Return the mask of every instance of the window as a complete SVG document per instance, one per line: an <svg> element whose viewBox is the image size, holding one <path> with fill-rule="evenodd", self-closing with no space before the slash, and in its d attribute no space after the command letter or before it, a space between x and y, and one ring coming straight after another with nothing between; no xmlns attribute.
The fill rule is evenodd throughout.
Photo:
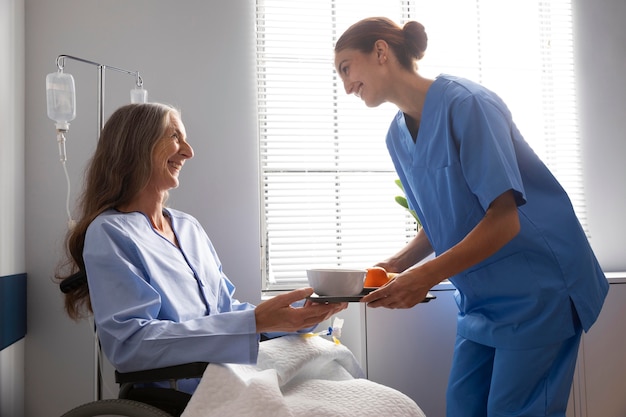
<svg viewBox="0 0 626 417"><path fill-rule="evenodd" d="M263 276L265 289L286 289L304 285L308 266L366 267L393 254L414 236L415 224L411 216L394 201L401 192L394 183L396 175L384 143L387 128L397 109L392 104L370 109L354 96L347 96L334 69L333 44L349 25L367 16L386 16L401 24L413 18L425 25L430 40L425 58L419 62L420 73L433 77L442 72L463 76L479 82L494 90L507 102L522 133L567 189L583 224L585 220L574 87L573 54L570 0L547 0L542 2L487 0L380 0L376 1L332 0L257 0L257 66L262 208Z"/></svg>

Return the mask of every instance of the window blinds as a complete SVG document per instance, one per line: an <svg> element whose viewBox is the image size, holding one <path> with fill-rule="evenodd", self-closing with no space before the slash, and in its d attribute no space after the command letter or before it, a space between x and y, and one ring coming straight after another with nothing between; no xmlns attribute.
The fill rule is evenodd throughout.
<svg viewBox="0 0 626 417"><path fill-rule="evenodd" d="M334 43L348 26L366 16L386 16L401 24L410 19L418 20L425 25L430 40L425 58L418 63L422 75L434 77L440 73L449 73L473 79L496 91L507 102L522 133L567 189L584 224L585 219L574 86L571 8L568 0L547 0L543 2L488 0L367 1L339 0L257 0L257 73L260 146L262 249L264 289L293 289L306 283L305 270L310 267L367 267L395 253L415 235L415 224L412 218L393 198L402 192L394 183L396 176L384 142L386 131L397 108L387 104L374 109L368 108L356 97L346 95L334 69Z"/></svg>

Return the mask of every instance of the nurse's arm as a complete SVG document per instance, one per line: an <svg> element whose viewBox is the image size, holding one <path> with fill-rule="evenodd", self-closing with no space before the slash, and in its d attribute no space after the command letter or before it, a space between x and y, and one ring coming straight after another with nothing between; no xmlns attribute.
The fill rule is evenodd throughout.
<svg viewBox="0 0 626 417"><path fill-rule="evenodd" d="M425 270L436 284L467 269L494 254L517 235L520 229L519 215L513 191L509 190L498 197L490 204L483 218L463 240L433 260L424 264Z"/></svg>
<svg viewBox="0 0 626 417"><path fill-rule="evenodd" d="M488 208L484 217L466 237L456 245L432 260L410 269L399 275L385 287L371 293L361 300L373 307L409 308L423 300L430 288L444 280L459 273L491 256L517 235L520 229L519 215L513 191L507 191L495 199Z"/></svg>
<svg viewBox="0 0 626 417"><path fill-rule="evenodd" d="M421 261L432 253L433 253L433 249L423 228L420 228L415 237L403 248L395 254L386 260L377 264L377 266L381 266L388 272L393 272L400 273Z"/></svg>

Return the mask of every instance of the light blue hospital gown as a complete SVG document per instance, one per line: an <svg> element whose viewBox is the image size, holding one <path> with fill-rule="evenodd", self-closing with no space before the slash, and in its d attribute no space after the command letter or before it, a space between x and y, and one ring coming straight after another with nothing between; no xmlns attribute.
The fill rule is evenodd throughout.
<svg viewBox="0 0 626 417"><path fill-rule="evenodd" d="M457 334L472 341L497 348L529 349L565 340L575 334L573 305L585 330L589 329L597 318L608 290L608 283L595 257L566 193L524 140L514 124L509 110L497 96L480 85L461 78L441 75L434 82L427 93L417 140L413 141L408 131L402 111L397 114L388 131L387 146L398 174L405 188L410 206L416 211L436 254L441 254L462 240L481 220L491 202L504 192L513 189L518 206L521 229L518 235L494 255L450 279L457 289L456 298L459 309Z"/></svg>
<svg viewBox="0 0 626 417"><path fill-rule="evenodd" d="M224 274L216 252L209 238L197 220L188 214L172 209L167 209L181 249L154 231L146 215L136 212L126 214L111 209L98 216L87 229L83 254L96 326L104 353L116 369L122 372L161 367L196 361L228 363L256 363L259 337L256 332L254 305L237 301L233 296L234 286Z"/></svg>

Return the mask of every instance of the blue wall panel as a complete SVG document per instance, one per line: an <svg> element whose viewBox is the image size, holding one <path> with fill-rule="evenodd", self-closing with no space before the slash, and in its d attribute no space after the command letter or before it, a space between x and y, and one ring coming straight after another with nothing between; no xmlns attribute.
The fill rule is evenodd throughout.
<svg viewBox="0 0 626 417"><path fill-rule="evenodd" d="M24 337L26 333L26 274L17 274L13 275L0 277L0 351Z"/></svg>

